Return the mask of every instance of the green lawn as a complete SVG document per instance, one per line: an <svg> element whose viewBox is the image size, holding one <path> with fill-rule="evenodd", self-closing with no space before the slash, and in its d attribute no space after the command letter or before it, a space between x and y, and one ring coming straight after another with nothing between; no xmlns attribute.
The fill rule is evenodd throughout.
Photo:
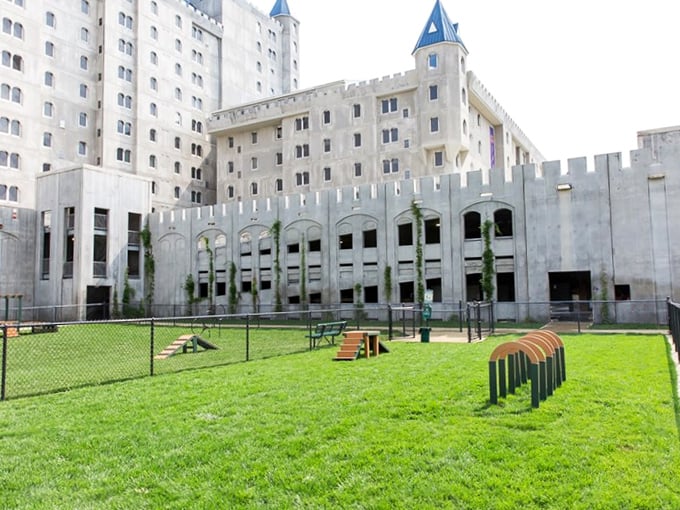
<svg viewBox="0 0 680 510"><path fill-rule="evenodd" d="M537 409L532 409L528 384L497 406L488 405L488 356L495 346L511 337L494 338L478 344L390 343L391 353L353 362L332 362L334 350L326 349L244 363L164 375L0 403L0 483L2 508L124 508L362 508L371 509L510 508L680 508L680 445L672 374L665 339L659 335L563 335L566 346L567 381Z"/></svg>

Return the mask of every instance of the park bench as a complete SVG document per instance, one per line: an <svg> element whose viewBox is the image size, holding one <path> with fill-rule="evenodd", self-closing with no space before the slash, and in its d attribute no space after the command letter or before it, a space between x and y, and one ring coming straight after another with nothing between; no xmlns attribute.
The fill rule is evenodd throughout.
<svg viewBox="0 0 680 510"><path fill-rule="evenodd" d="M311 342L311 348L317 348L322 340L326 340L330 345L335 343L334 339L343 332L347 325L347 321L334 322L320 323L316 325L314 330L311 334L307 335Z"/></svg>

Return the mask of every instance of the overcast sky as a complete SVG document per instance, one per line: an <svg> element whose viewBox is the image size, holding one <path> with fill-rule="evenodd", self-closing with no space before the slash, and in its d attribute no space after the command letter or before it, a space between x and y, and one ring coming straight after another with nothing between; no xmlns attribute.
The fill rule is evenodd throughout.
<svg viewBox="0 0 680 510"><path fill-rule="evenodd" d="M611 152L627 152L637 147L636 131L680 125L680 3L676 0L573 0L569 1L525 0L441 0L451 21L459 24L459 33L469 52L468 66L548 160L561 159ZM434 0L287 0L291 12L300 22L301 86L305 88L337 80L366 80L414 69L411 53L434 5ZM249 0L254 5L268 14L276 0Z"/></svg>

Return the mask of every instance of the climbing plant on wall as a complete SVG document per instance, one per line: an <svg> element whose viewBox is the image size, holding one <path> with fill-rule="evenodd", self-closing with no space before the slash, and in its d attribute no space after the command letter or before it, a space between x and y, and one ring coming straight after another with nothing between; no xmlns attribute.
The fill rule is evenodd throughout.
<svg viewBox="0 0 680 510"><path fill-rule="evenodd" d="M307 296L307 289L306 280L307 276L306 259L306 250L305 237L303 233L301 241L300 269L300 301L304 310L308 309L307 308L308 301Z"/></svg>
<svg viewBox="0 0 680 510"><path fill-rule="evenodd" d="M203 240L208 257L209 264L208 279L208 295L209 313L214 313L213 286L215 278L214 261L214 254L210 246L209 240L207 237L203 237Z"/></svg>
<svg viewBox="0 0 680 510"><path fill-rule="evenodd" d="M411 206L411 210L416 226L416 270L417 278L416 297L418 303L423 303L424 301L425 290L423 268L423 246L422 242L423 226L423 217L421 209L415 201L412 201Z"/></svg>
<svg viewBox="0 0 680 510"><path fill-rule="evenodd" d="M145 293L147 308L147 315L151 315L154 300L155 284L155 262L151 238L151 232L149 228L148 219L140 235L144 252L144 265Z"/></svg>
<svg viewBox="0 0 680 510"><path fill-rule="evenodd" d="M277 219L273 224L270 230L274 241L274 263L275 285L275 312L282 312L282 302L280 286L281 275L280 254L280 246L281 224L280 220Z"/></svg>
<svg viewBox="0 0 680 510"><path fill-rule="evenodd" d="M229 296L228 301L230 314L236 314L237 308L239 297L235 279L236 277L236 266L234 262L231 262L230 266L229 277Z"/></svg>
<svg viewBox="0 0 680 510"><path fill-rule="evenodd" d="M391 303L392 293L392 270L391 266L387 265L384 270L383 283L384 281L384 292L387 303Z"/></svg>
<svg viewBox="0 0 680 510"><path fill-rule="evenodd" d="M495 256L491 244L491 231L495 225L491 220L487 219L482 226L483 251L482 256L482 268L481 285L483 293L483 300L492 302L495 288L494 283L495 266L494 268Z"/></svg>

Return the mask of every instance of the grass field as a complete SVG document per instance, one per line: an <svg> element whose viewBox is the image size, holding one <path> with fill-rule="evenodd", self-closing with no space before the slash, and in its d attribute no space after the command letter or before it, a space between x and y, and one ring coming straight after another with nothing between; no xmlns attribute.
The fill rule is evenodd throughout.
<svg viewBox="0 0 680 510"><path fill-rule="evenodd" d="M495 346L510 337L494 338L477 344L390 343L391 353L353 362L331 362L334 350L326 349L244 363L178 373L0 403L0 508L69 508L278 508L436 509L445 508L679 508L680 448L674 380L664 338L656 335L585 335L565 336L568 380L537 409L531 409L529 385L496 406L488 405L487 358Z"/></svg>

